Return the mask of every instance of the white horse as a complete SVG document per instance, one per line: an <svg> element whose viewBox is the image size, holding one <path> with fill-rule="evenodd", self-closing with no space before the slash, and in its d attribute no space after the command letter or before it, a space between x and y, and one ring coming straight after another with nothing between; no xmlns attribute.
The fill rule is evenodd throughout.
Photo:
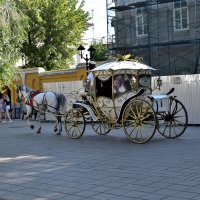
<svg viewBox="0 0 200 200"><path fill-rule="evenodd" d="M34 109L38 114L39 112L38 119L38 128L37 133L41 133L41 129L40 114L43 113L47 112L55 117L57 121L54 127L54 132L58 132L55 134L60 135L62 130L62 124L61 119L63 114L65 114L66 110L66 98L63 94L59 93L49 92L39 92L41 91L34 90L24 85L20 85L18 86L17 87L17 102L19 103L25 101L26 108L27 112L25 118L27 121L28 127L29 125L31 129L34 129L34 125L31 124L30 120L30 116ZM59 129L57 129L58 124L59 125Z"/></svg>

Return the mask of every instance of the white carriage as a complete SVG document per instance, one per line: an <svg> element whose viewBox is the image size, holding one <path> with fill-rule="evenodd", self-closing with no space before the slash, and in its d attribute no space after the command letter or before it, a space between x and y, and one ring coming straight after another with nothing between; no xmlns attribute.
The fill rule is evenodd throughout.
<svg viewBox="0 0 200 200"><path fill-rule="evenodd" d="M81 99L73 104L73 108L67 113L64 120L66 132L70 137L76 139L81 137L85 130L86 122L85 118L89 116L93 130L100 135L104 135L110 132L110 130L117 128L123 128L125 134L133 143L144 143L150 140L156 131L157 129L164 137L171 138L176 138L183 134L187 126L188 120L187 112L183 104L173 96L171 96L173 89L166 94L152 95L151 82L151 77L154 69L141 63L132 61L117 61L106 63L92 70L91 72L94 78L90 84L89 88L86 87L84 92L80 94Z"/></svg>

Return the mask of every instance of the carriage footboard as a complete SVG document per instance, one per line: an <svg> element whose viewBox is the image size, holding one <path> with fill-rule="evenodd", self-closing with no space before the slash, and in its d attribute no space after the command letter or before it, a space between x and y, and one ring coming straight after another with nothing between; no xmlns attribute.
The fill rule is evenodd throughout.
<svg viewBox="0 0 200 200"><path fill-rule="evenodd" d="M76 101L73 105L73 107L82 107L86 109L89 113L93 120L93 121L97 121L98 119L95 114L92 108L90 108L92 107L83 103L77 102Z"/></svg>

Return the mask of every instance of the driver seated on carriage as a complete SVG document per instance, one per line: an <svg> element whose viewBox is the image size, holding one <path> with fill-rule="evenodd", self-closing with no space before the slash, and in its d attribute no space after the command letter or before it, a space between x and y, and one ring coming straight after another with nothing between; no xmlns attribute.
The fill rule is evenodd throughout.
<svg viewBox="0 0 200 200"><path fill-rule="evenodd" d="M89 91L91 86L93 85L93 81L94 77L92 73L93 72L90 72L87 77L86 84L86 91ZM92 61L90 61L89 64L88 68L90 71L94 69L96 66L96 62Z"/></svg>
<svg viewBox="0 0 200 200"><path fill-rule="evenodd" d="M89 92L93 84L94 77L92 72L89 72L88 76L87 74L87 79L83 81L84 92L81 93L81 96L84 101L88 102L86 97L88 92ZM94 69L96 66L96 62L92 61L90 61L88 67L88 68L90 71Z"/></svg>

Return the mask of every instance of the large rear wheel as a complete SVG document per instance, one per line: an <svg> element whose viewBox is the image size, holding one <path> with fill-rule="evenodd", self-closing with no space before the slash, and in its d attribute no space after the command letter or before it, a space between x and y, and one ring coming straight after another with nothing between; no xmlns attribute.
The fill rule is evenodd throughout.
<svg viewBox="0 0 200 200"><path fill-rule="evenodd" d="M125 133L128 138L133 142L139 144L145 143L149 141L153 136L155 133L157 125L157 122L156 115L150 103L145 100L141 99L137 99L130 101L126 106L123 112L122 119L122 125Z"/></svg>
<svg viewBox="0 0 200 200"><path fill-rule="evenodd" d="M167 138L176 138L180 136L185 132L188 122L188 116L187 111L183 104L178 100L171 97L169 100L169 104L170 104L168 112L160 113L157 114L158 116L159 123L158 130L160 134Z"/></svg>
<svg viewBox="0 0 200 200"><path fill-rule="evenodd" d="M68 136L74 139L76 139L80 138L83 134L85 130L85 121L84 117L82 113L79 109L71 109L66 115L64 120L64 124L66 132Z"/></svg>

